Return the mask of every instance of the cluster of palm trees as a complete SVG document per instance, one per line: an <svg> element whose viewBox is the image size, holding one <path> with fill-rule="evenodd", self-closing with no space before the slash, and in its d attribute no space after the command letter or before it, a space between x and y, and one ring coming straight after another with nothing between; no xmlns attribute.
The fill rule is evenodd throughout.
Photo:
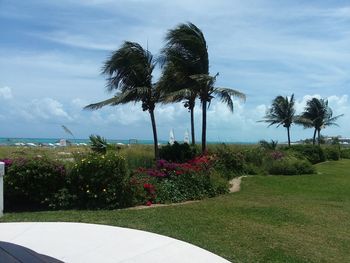
<svg viewBox="0 0 350 263"><path fill-rule="evenodd" d="M304 111L300 115L296 115L294 94L292 94L290 98L281 96L277 96L272 102L272 106L268 109L264 118L261 122L265 122L269 123L269 126L276 125L278 127L282 125L287 129L288 143L290 147L290 128L293 123L301 125L305 128L314 128L313 139L313 146L316 142L316 133L318 145L320 144L321 134L321 130L328 126L332 126L333 125L338 126L336 122L339 117L343 116L343 114L337 116L333 116L333 111L328 105L328 100L315 98L315 97L307 101Z"/></svg>
<svg viewBox="0 0 350 263"><path fill-rule="evenodd" d="M192 144L195 144L194 119L194 109L197 98L200 102L202 107L202 152L206 152L206 113L212 99L217 97L228 106L231 111L233 111L233 104L232 97L237 97L245 101L245 95L237 90L215 87L215 81L219 74L212 76L209 73L209 61L208 50L205 38L201 30L192 23L179 24L176 28L168 31L165 39L166 43L159 56L156 60L150 52L137 43L126 41L119 49L112 53L111 57L105 62L102 72L107 76L107 89L111 92L116 92L113 97L103 101L86 106L85 109L95 110L103 107L107 105L114 106L131 102L142 102L142 111L148 111L151 119L154 141L154 147L155 157L159 158L157 131L154 111L157 103L171 103L183 101L185 106L189 111L191 115L191 130ZM162 74L160 78L157 82L153 82L152 73L158 63L162 69Z"/></svg>

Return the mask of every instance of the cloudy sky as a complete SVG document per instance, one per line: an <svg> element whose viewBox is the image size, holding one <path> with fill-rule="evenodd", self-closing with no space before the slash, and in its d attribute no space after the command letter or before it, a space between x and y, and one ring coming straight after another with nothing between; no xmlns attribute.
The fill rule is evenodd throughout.
<svg viewBox="0 0 350 263"><path fill-rule="evenodd" d="M293 92L297 100L297 111L302 112L306 100L314 96L327 98L335 114L346 114L339 121L340 128L327 128L323 134L350 136L350 6L349 1L300 1L296 0L288 1L220 0L210 1L178 0L174 1L152 0L62 0L58 1L38 0L0 0L0 118L1 124L0 137L61 137L65 135L60 125L65 125L79 138L86 138L91 134L99 134L110 139L152 139L149 117L138 104L107 108L92 112L81 110L85 105L105 99L112 95L105 91L105 79L100 73L101 66L111 52L119 47L126 40L138 42L156 55L163 46L166 32L180 23L191 21L203 31L207 40L210 58L210 70L212 74L221 72L216 85L238 89L247 95L247 103L236 101L234 114L230 113L225 106L213 101L208 114L208 139L216 141L257 141L261 139L277 139L285 142L286 133L283 128L266 127L265 123L259 123L271 101L277 95L290 96ZM170 128L174 128L176 137L181 140L185 131L189 126L189 114L180 103L167 106L159 106L155 114L160 138L167 140ZM295 140L312 136L312 131L293 126L291 138ZM197 139L200 133L200 110L198 106L196 113ZM154 75L155 82L160 73L158 68Z"/></svg>

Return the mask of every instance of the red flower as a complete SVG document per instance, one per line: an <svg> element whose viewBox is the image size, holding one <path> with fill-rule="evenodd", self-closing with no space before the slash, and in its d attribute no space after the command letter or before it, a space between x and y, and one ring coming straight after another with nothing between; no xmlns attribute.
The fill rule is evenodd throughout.
<svg viewBox="0 0 350 263"><path fill-rule="evenodd" d="M147 201L146 204L146 206L151 206L152 204L152 202L151 201Z"/></svg>

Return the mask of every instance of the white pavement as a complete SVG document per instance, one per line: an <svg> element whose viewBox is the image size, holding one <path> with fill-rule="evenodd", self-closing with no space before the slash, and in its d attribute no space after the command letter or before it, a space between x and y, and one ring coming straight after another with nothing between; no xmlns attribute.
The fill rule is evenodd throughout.
<svg viewBox="0 0 350 263"><path fill-rule="evenodd" d="M33 250L38 253L43 254L70 263L117 263L121 262L126 263L176 263L194 263L198 262L202 263L227 263L228 261L210 252L188 243L164 236L142 231L124 228L101 225L78 223L0 223L0 241L10 242Z"/></svg>

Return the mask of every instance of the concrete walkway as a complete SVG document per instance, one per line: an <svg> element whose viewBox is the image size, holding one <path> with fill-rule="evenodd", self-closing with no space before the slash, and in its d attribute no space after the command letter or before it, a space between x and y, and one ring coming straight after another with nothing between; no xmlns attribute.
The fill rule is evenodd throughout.
<svg viewBox="0 0 350 263"><path fill-rule="evenodd" d="M97 263L117 263L121 262L126 263L158 263L162 262L173 263L177 262L186 263L224 263L228 261L212 253L191 244L171 238L143 231L135 230L124 228L101 225L78 223L0 223L0 241L8 242L25 247L39 253L65 262L78 263Z"/></svg>

